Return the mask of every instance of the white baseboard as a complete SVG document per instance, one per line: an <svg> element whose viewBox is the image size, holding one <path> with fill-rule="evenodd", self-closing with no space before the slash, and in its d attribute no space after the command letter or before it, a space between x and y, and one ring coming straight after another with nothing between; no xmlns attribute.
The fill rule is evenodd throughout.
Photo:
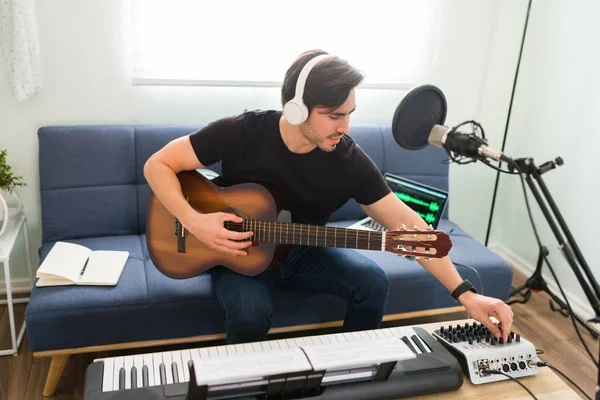
<svg viewBox="0 0 600 400"><path fill-rule="evenodd" d="M17 278L15 279L11 279L11 292L14 294L31 293L32 286L28 278ZM5 296L7 291L6 292L5 280L0 280L0 296Z"/></svg>
<svg viewBox="0 0 600 400"><path fill-rule="evenodd" d="M526 261L510 249L499 243L491 243L487 247L502 258L513 267L527 276L531 276L535 270L535 266ZM574 312L586 320L595 317L594 311L585 298L577 296L562 287ZM547 268L544 268L542 274L543 278L551 292L564 301L564 299L552 275ZM600 328L600 324L591 324L593 325Z"/></svg>

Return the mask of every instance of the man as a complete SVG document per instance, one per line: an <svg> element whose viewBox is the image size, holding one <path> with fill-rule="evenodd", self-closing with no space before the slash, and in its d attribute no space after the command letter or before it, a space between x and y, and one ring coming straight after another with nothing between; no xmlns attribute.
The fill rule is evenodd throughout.
<svg viewBox="0 0 600 400"><path fill-rule="evenodd" d="M282 102L285 111L254 111L216 121L189 135L172 141L150 158L144 168L144 175L158 199L194 235L206 245L234 257L245 257L251 242L252 232L232 232L223 227L225 221L242 222L241 218L229 213L200 214L189 206L182 194L176 172L201 168L222 160L222 175L231 183L255 182L278 187L290 199L293 222L324 225L332 213L350 198L354 198L366 213L388 229L397 229L403 225L427 228L423 220L390 191L377 167L348 134L350 114L355 110L355 88L363 81L363 75L342 59L332 56L316 57L327 53L320 51L309 51L299 56L287 71L282 87ZM385 312L390 282L380 267L368 258L352 250L311 246L298 246L291 249L283 264L255 276L242 275L221 266L210 269L215 294L226 316L226 339L228 344L264 340L271 325L272 310L270 292L273 287L332 294L347 299L348 305L343 326L345 330L365 330L378 328ZM418 261L451 292L458 290L455 294L471 316L484 324L497 336L506 339L513 320L512 309L500 300L482 296L467 289L451 261L447 258ZM297 110L290 100L294 100L298 78L307 63L300 81L305 83L302 98L307 114L298 120ZM492 314L496 315L504 328L502 332L488 319Z"/></svg>

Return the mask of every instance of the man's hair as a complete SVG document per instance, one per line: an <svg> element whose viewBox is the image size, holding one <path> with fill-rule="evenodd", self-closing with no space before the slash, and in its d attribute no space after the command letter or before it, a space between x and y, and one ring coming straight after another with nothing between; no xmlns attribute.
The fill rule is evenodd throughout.
<svg viewBox="0 0 600 400"><path fill-rule="evenodd" d="M319 61L310 72L305 85L303 96L303 100L310 114L314 106L324 107L331 111L341 106L346 100L351 90L360 84L364 78L363 73L354 68L346 61L336 56L332 56ZM309 60L319 55L328 53L322 50L312 50L303 53L296 59L286 72L281 91L282 105L294 98L295 94L297 81L302 68L307 64Z"/></svg>

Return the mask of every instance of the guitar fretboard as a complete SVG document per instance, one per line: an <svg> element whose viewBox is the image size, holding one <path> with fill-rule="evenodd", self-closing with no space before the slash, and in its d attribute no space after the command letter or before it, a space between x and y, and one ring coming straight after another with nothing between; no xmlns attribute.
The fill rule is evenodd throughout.
<svg viewBox="0 0 600 400"><path fill-rule="evenodd" d="M383 250L383 232L340 228L324 226L290 223L273 221L245 220L241 223L234 223L227 220L224 225L226 229L239 232L252 231L254 234L252 240L258 242L298 245L331 247L348 248L370 250Z"/></svg>

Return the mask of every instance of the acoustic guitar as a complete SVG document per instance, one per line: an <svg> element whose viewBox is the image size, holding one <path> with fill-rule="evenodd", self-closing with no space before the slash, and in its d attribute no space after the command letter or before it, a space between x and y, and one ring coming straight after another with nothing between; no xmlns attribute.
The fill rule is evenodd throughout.
<svg viewBox="0 0 600 400"><path fill-rule="evenodd" d="M225 221L224 228L240 232L253 232L251 245L246 256L235 257L210 248L195 237L165 208L155 195L151 193L148 207L146 237L149 254L156 268L168 277L182 279L202 274L215 266L221 265L244 275L256 275L266 270L269 266L283 261L290 245L301 245L387 251L403 256L431 258L441 258L447 255L452 245L447 234L438 230L403 229L384 232L370 231L304 224L291 223L291 214L285 207L285 199L276 191L255 183L246 183L223 187L216 184L218 180L210 181L197 171L184 171L177 175L185 198L194 209L202 213L226 212L235 214L244 219L241 223Z"/></svg>

